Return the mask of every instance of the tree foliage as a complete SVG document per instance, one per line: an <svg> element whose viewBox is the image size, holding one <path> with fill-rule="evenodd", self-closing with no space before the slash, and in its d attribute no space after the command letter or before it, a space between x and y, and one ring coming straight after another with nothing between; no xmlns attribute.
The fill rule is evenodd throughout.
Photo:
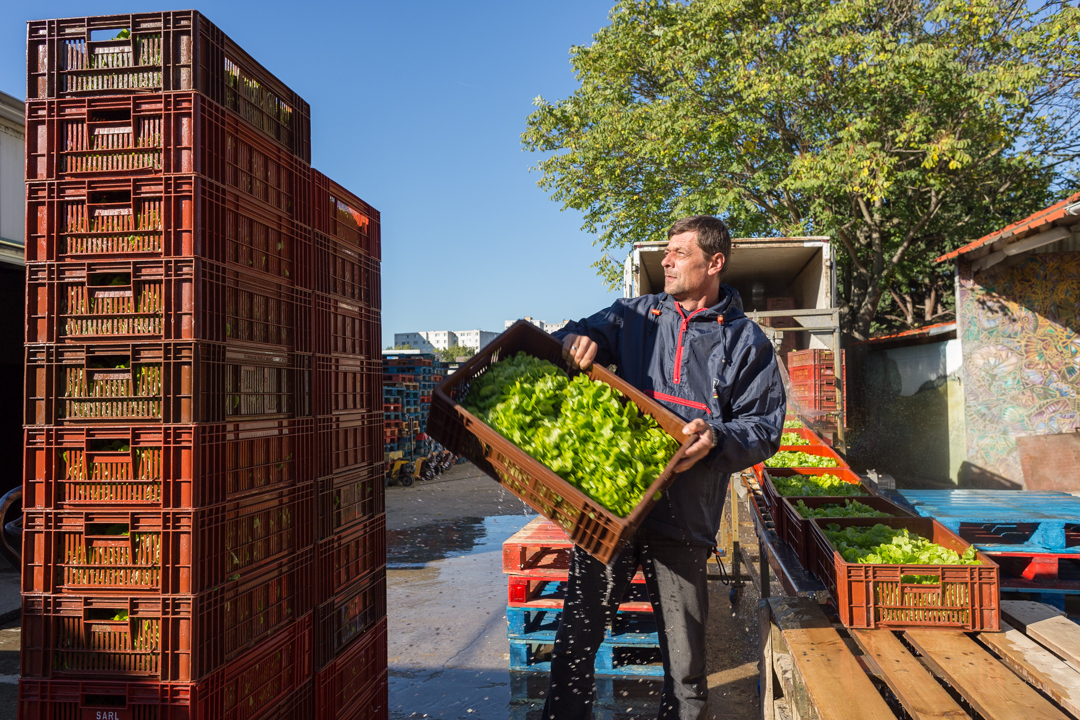
<svg viewBox="0 0 1080 720"><path fill-rule="evenodd" d="M475 354L476 349L471 347L457 345L453 345L443 350L436 351L440 356L444 362L455 362L458 357L470 357Z"/></svg>
<svg viewBox="0 0 1080 720"><path fill-rule="evenodd" d="M1061 2L1040 6L1003 0L692 0L622 0L590 45L571 49L571 61L581 86L571 97L553 103L538 97L522 138L526 149L542 152L540 185L566 207L580 210L603 251L616 252L631 242L658 238L675 218L696 213L722 215L738 236L830 235L839 247L842 318L849 333L866 338L875 323L882 298L924 310L896 315L917 324L942 311L940 294L928 299L933 257L1046 205L1080 158L1080 114L1077 110L1080 11ZM611 282L618 274L606 256L597 269Z"/></svg>

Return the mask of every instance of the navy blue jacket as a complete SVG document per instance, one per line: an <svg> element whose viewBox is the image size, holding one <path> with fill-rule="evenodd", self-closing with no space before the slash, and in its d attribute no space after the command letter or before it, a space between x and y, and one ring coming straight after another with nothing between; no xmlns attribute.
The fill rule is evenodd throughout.
<svg viewBox="0 0 1080 720"><path fill-rule="evenodd" d="M718 304L688 314L666 293L617 300L612 306L578 322L572 322L553 335L560 340L568 334L586 335L599 344L596 362L605 367L614 364L618 375L687 421L701 417L718 430L719 443L705 458L677 477L643 523L661 534L698 545L713 547L720 523L728 477L773 455L779 447L786 410L786 398L772 345L759 327L745 316L737 290L723 284Z"/></svg>

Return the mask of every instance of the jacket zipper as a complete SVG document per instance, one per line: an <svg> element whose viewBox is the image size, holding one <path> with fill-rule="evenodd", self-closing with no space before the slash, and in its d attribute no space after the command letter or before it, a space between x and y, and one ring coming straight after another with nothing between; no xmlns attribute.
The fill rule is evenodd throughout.
<svg viewBox="0 0 1080 720"><path fill-rule="evenodd" d="M697 314L707 308L700 308L687 316L678 301L674 302L675 307L682 318L682 322L680 326L677 348L675 358L675 364L673 372L673 384L679 384L681 377L681 367L683 348L683 341L685 332L688 328L689 321Z"/></svg>

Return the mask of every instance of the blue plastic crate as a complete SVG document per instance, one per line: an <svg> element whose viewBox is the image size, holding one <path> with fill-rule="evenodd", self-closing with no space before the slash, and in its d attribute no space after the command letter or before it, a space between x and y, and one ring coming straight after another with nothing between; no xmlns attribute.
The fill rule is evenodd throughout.
<svg viewBox="0 0 1080 720"><path fill-rule="evenodd" d="M1066 610L1066 598L1072 595L1074 599L1080 596L1080 590L1037 589L1027 588L1017 588L1001 587L1001 599L1005 601L1010 600L1027 600L1047 604L1064 611Z"/></svg>
<svg viewBox="0 0 1080 720"><path fill-rule="evenodd" d="M550 644L554 642L562 609L536 609L517 607L507 607L508 638L512 640L518 639ZM606 628L605 641L620 645L639 645L658 648L659 640L653 613L618 612L613 623Z"/></svg>
<svg viewBox="0 0 1080 720"><path fill-rule="evenodd" d="M899 490L896 494L920 515L933 518L982 550L992 552L1014 552L1080 554L1080 498L1066 493L998 490L957 490Z"/></svg>
<svg viewBox="0 0 1080 720"><path fill-rule="evenodd" d="M604 642L598 650L594 664L594 673L599 676L631 676L662 677L664 673L658 646ZM550 672L550 662L548 658L551 642L538 642L522 639L513 639L509 641L510 651L510 670L521 672Z"/></svg>

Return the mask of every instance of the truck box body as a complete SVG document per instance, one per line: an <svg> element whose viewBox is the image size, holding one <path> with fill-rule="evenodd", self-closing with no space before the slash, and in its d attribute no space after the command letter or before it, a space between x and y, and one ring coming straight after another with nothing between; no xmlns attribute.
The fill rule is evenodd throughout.
<svg viewBox="0 0 1080 720"><path fill-rule="evenodd" d="M733 238L729 266L723 281L740 292L745 312L768 311L768 300L776 298L793 298L795 309L826 309L834 307L836 294L835 264L829 239L820 237L798 237L794 238ZM661 292L665 283L662 263L667 241L638 243L634 245L624 264L624 298ZM796 333L794 349L829 348L827 336L818 337L809 333Z"/></svg>

